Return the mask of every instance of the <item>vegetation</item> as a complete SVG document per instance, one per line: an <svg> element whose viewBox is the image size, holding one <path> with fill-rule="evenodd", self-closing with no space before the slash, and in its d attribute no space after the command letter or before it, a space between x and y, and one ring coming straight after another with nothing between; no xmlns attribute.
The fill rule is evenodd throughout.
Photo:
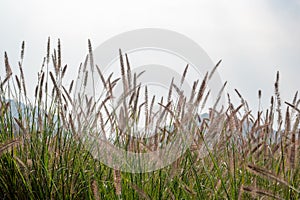
<svg viewBox="0 0 300 200"><path fill-rule="evenodd" d="M299 99L296 92L293 102L282 103L279 91L279 73L277 73L275 84L275 95L271 99L270 108L254 114L249 109L246 101L236 89L236 93L241 100L241 104L236 106L232 104L229 96L226 110L217 111L215 106L210 109L209 117L190 129L196 136L190 148L172 164L157 171L142 173L130 173L108 167L95 158L80 139L76 121L94 110L93 101L83 95L79 102L71 96L73 89L73 81L65 87L63 79L68 67L62 65L60 43L51 55L50 40L48 40L47 51L42 68L38 74L38 79L33 103L28 98L23 70L24 46L23 42L19 67L19 76L13 75L8 58L5 52L5 64L6 74L0 81L0 199L253 199L300 199L300 171L299 149L300 139L299 122L300 118ZM137 106L140 87L137 81L138 75L131 73L128 57L120 56L122 76L120 80L129 99L121 103L124 109L119 113L109 112L103 103L102 109L107 111L108 119L100 115L98 120L101 126L112 126L117 134L114 143L135 152L151 152L163 144L167 144L166 135L176 135L176 131L182 126L181 122L186 112L183 108L189 100L196 107L204 107L209 93L206 86L213 73L207 74L202 82L196 81L190 98L184 97L179 86L171 84L169 93L174 92L178 93L180 101L173 104L162 99L160 112L168 114L174 127L172 134L166 129L161 129L155 137L146 141L123 134L124 130L133 131L133 129L122 129L120 118L128 117L127 122L138 120L141 114L147 115L146 127L152 119L152 101L148 101L147 88L145 93L146 99ZM113 99L113 90L118 80L105 79L98 67L93 64L92 48L89 42L89 52L87 59L98 72L105 88L105 102ZM85 103L87 109L72 115L72 109L76 103ZM86 70L88 61L81 65L80 75L85 75L82 82L84 87L88 78ZM12 102L16 102L17 114L13 113ZM185 69L182 78L183 82L188 68ZM222 125L220 129L215 129L216 124ZM213 144L207 139L214 137ZM119 115L126 112L126 116ZM259 91L259 100L262 92Z"/></svg>

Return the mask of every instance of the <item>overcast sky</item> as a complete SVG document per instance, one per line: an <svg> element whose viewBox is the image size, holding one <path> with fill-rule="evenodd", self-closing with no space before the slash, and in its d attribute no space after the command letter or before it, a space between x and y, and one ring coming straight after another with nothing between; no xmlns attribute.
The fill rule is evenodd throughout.
<svg viewBox="0 0 300 200"><path fill-rule="evenodd" d="M300 0L252 0L247 1L233 0L229 1L221 0L153 0L149 1L135 0L120 1L114 0L103 1L99 0L74 1L54 0L50 1L36 0L19 1L13 0L1 0L0 7L0 54L3 59L4 51L8 52L11 64L15 66L13 71L17 72L17 63L19 56L21 43L24 39L26 43L25 66L25 73L28 86L32 86L32 91L36 80L36 76L45 55L47 38L49 35L52 39L52 45L59 37L62 41L63 55L63 62L69 65L68 74L69 79L74 78L74 73L87 52L87 38L91 39L94 47L113 36L123 32L139 28L165 28L184 34L198 43L207 53L215 64L218 60L223 59L219 72L223 81L228 81L227 91L234 96L234 89L237 88L253 107L257 107L257 90L262 89L265 109L272 94L276 71L281 71L281 92L284 100L290 101L296 91L300 89L299 79L300 71ZM4 76L4 63L2 58L1 64L1 77Z"/></svg>

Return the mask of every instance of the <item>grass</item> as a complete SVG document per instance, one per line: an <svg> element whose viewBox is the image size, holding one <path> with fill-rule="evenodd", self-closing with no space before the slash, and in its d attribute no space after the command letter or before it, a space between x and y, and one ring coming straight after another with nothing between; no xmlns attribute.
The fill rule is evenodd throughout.
<svg viewBox="0 0 300 200"><path fill-rule="evenodd" d="M207 74L202 82L196 80L190 98L183 96L180 86L170 84L169 98L161 101L158 115L174 126L172 131L162 128L157 134L148 140L132 137L123 132L135 132L134 127L143 113L146 117L145 127L149 127L155 118L153 107L155 97L149 98L146 89L143 102L139 102L139 95L142 90L138 80L139 75L131 73L128 56L119 56L122 75L119 81L105 77L93 62L92 49L89 41L89 53L79 72L79 85L74 85L72 81L66 89L63 79L68 67L62 65L60 45L51 53L49 40L43 66L39 72L34 101L28 99L23 69L24 43L22 44L19 66L19 75L13 75L6 52L4 61L6 73L1 79L0 106L0 199L263 199L300 199L299 155L300 133L299 129L300 101L296 93L292 102L282 103L279 90L279 72L277 74L269 109L259 111L257 114L250 112L247 102L236 89L236 94L241 100L240 105L232 105L229 94L227 108L219 112L212 108L208 119L202 119L200 126L190 123L195 137L191 147L171 165L156 171L144 173L130 173L110 168L95 159L80 138L80 131L82 127L78 126L77 120L83 120L81 126L91 122L88 114L98 111L100 128L107 131L106 126L113 127L117 137L112 142L133 152L152 152L160 146L167 145L183 126L182 120L186 117L188 101L195 107L203 107L206 102L208 93L206 86L212 74ZM95 105L98 100L85 96L84 91L88 81L96 79L96 73L104 86L104 102L98 110ZM118 81L122 82L126 96L119 102L122 111L108 110L106 102L114 101L113 90ZM17 115L12 113L12 106L10 100L16 101ZM170 103L172 93L179 95L179 101ZM76 110L76 116L72 111L75 105L79 108L78 104L85 105L83 110ZM77 88L81 88L79 98L70 96ZM88 63L93 70L92 79L88 73ZM187 72L188 67L183 72L181 84ZM216 137L215 143L211 143L209 137ZM192 123L194 118L188 118ZM261 90L258 97L261 98ZM276 124L277 130L273 130Z"/></svg>

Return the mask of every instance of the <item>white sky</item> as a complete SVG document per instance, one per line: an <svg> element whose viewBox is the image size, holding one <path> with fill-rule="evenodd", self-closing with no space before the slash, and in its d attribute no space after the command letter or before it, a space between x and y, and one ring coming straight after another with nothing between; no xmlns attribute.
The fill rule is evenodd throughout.
<svg viewBox="0 0 300 200"><path fill-rule="evenodd" d="M249 102L251 107L257 107L257 91L262 88L265 108L268 104L270 95L272 95L276 71L279 70L281 74L281 92L284 100L291 101L294 94L300 87L298 78L300 73L300 0L283 1L277 0L252 0L247 1L233 0L229 1L221 0L181 0L153 0L149 1L135 0L120 1L114 0L93 0L80 1L54 0L50 1L36 0L19 1L15 0L0 0L0 52L2 59L4 55L4 50L8 52L11 64L15 66L14 71L17 72L17 63L19 56L21 43L24 39L26 43L25 66L25 72L27 83L33 92L37 73L45 56L47 37L51 36L53 46L59 37L62 42L64 63L69 65L67 78L71 79L76 76L77 68L87 52L87 38L91 39L94 47L113 36L125 31L149 27L170 29L182 33L197 42L208 54L215 63L220 59L224 60L219 70L222 79L228 81L227 91L234 96L234 88L238 89ZM1 71L1 77L4 76L4 61L0 61Z"/></svg>

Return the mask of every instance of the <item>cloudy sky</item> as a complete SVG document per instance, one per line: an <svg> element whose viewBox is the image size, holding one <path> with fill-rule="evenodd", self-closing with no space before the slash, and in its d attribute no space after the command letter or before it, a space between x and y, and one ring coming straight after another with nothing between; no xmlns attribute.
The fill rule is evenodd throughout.
<svg viewBox="0 0 300 200"><path fill-rule="evenodd" d="M25 65L25 73L28 85L33 87L36 80L36 76L45 55L47 38L51 36L53 45L58 38L62 40L63 54L63 62L69 65L69 79L74 78L74 73L87 52L87 39L91 39L94 47L117 34L139 28L163 28L179 32L191 38L201 46L215 63L219 60L223 60L222 64L219 69L219 73L223 81L228 81L227 91L234 96L234 89L237 88L253 107L257 107L257 90L262 89L264 101L262 105L266 108L272 94L276 71L280 71L281 77L281 92L284 100L290 101L296 91L300 89L299 79L300 69L300 0L294 0L285 1L279 0L254 0L244 1L234 0L230 1L220 0L187 0L183 1L175 0L153 0L149 1L135 0L122 1L112 0L90 0L82 1L54 0L50 1L36 0L19 1L15 0L2 0L0 4L0 54L3 59L5 50L8 54L11 64L15 66L15 72L17 72L16 64L19 58L21 41L25 40L26 44ZM4 76L4 63L2 58L1 67L1 77Z"/></svg>

